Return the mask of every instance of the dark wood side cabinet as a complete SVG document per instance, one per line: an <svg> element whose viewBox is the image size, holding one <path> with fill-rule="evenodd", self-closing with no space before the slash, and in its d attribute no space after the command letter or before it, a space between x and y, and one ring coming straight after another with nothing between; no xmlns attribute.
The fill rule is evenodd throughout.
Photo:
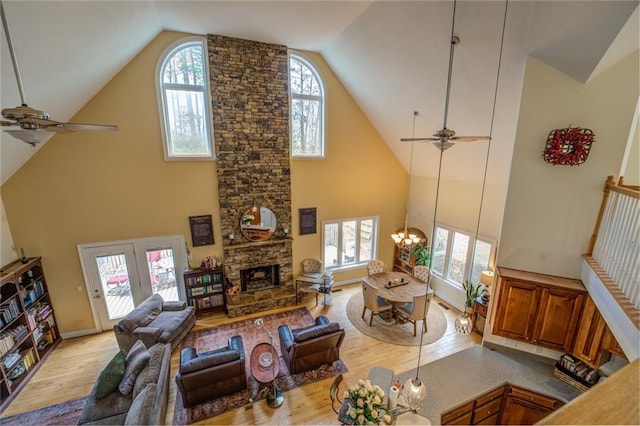
<svg viewBox="0 0 640 426"><path fill-rule="evenodd" d="M223 311L227 314L226 303L226 297L224 289L224 275L222 266L212 269L198 269L185 272L184 277L187 299L187 304L193 306L196 310L196 314L215 311Z"/></svg>
<svg viewBox="0 0 640 426"><path fill-rule="evenodd" d="M488 299L486 300L482 299L482 297L479 297L474 300L473 309L473 329L482 335L484 334L484 329L486 322L488 307Z"/></svg>
<svg viewBox="0 0 640 426"><path fill-rule="evenodd" d="M18 260L5 266L0 270L0 390L2 402L1 408L3 411L27 383L55 347L60 343L61 339L40 257L28 259L25 264Z"/></svg>
<svg viewBox="0 0 640 426"><path fill-rule="evenodd" d="M499 267L498 298L493 334L564 352L570 352L574 339L584 300L587 294L586 290L579 280L558 277Z"/></svg>

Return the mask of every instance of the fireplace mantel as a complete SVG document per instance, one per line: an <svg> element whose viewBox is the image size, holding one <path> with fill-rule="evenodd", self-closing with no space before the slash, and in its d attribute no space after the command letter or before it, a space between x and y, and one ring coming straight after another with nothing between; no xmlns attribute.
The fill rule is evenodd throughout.
<svg viewBox="0 0 640 426"><path fill-rule="evenodd" d="M270 245L283 244L287 242L291 242L294 240L291 238L281 238L279 239L274 239L262 241L249 242L236 244L226 245L223 248L224 251L228 251L250 247L266 246Z"/></svg>

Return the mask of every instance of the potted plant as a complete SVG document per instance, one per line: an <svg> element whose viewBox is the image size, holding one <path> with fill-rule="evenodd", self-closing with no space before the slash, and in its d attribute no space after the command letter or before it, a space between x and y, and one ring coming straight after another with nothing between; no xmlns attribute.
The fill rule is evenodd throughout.
<svg viewBox="0 0 640 426"><path fill-rule="evenodd" d="M487 291L483 284L479 283L474 283L466 279L463 284L463 289L465 290L466 296L465 306L468 311L473 307L473 303L475 299L483 295Z"/></svg>
<svg viewBox="0 0 640 426"><path fill-rule="evenodd" d="M415 265L419 265L428 267L430 258L430 252L428 248L423 244L419 244L413 249L412 254L415 260Z"/></svg>

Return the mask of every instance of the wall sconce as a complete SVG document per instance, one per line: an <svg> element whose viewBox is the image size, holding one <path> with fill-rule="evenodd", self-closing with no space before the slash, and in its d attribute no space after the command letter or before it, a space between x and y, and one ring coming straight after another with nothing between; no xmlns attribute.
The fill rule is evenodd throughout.
<svg viewBox="0 0 640 426"><path fill-rule="evenodd" d="M290 228L286 226L283 228L283 232L285 236L289 236L290 229L288 229Z"/></svg>
<svg viewBox="0 0 640 426"><path fill-rule="evenodd" d="M234 242L233 241L235 238L235 236L233 232L230 232L228 235L228 240L229 238L230 242Z"/></svg>

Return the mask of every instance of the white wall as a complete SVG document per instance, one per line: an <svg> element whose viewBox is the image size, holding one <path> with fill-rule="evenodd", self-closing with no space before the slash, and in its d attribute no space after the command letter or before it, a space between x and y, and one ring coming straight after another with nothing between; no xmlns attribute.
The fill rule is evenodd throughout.
<svg viewBox="0 0 640 426"><path fill-rule="evenodd" d="M0 219L0 266L3 266L17 259L18 257L15 250L12 236L5 210L1 195L0 196L0 208L1 212Z"/></svg>
<svg viewBox="0 0 640 426"><path fill-rule="evenodd" d="M606 175L617 175L622 163L639 93L638 68L639 53L637 51L586 84L580 83L533 58L528 59L525 75L515 147L500 238L497 265L511 268L581 279L582 254L586 251L600 206ZM593 129L596 141L586 162L579 166L554 166L543 161L542 154L549 131L569 125ZM560 353L496 336L491 333L496 297L490 300L489 317L484 336L485 341L516 347L523 351L539 353L550 358L557 358Z"/></svg>
<svg viewBox="0 0 640 426"><path fill-rule="evenodd" d="M602 198L602 189L607 175L617 175L621 166L638 97L638 51L585 85L580 83L535 59L528 58L519 119L498 258L498 265L518 269L579 279L581 274L581 256L587 249ZM592 129L596 141L586 162L578 166L551 165L543 160L542 155L548 133L553 129L568 127L569 125Z"/></svg>

